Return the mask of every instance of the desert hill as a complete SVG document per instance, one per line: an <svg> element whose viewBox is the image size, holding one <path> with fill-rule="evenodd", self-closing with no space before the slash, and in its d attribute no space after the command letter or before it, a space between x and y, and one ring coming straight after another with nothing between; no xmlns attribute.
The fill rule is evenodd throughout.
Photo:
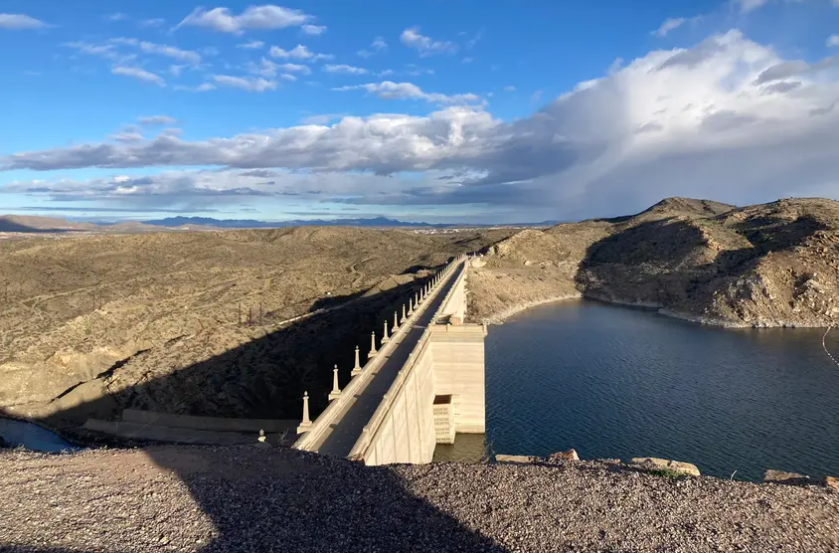
<svg viewBox="0 0 839 553"><path fill-rule="evenodd" d="M102 418L129 406L181 413L279 418L297 418L303 389L311 390L314 410L323 406L330 387L333 363L350 372L354 345L369 348L369 334L404 301L425 273L457 254L481 249L510 235L512 231L467 232L437 235L349 228L305 227L284 229L78 236L55 241L36 237L0 242L0 411L39 418L55 413L83 422L89 410ZM282 321L349 302L352 306L287 326Z"/></svg>
<svg viewBox="0 0 839 553"><path fill-rule="evenodd" d="M705 200L669 198L636 215L558 225L544 231L532 230L521 232L487 249L486 266L473 280L479 290L473 295L473 316L493 318L522 305L559 297L583 296L614 302L658 307L666 313L708 323L735 326L825 326L839 320L839 306L833 301L839 291L839 202L822 199L787 199L767 204L739 208Z"/></svg>

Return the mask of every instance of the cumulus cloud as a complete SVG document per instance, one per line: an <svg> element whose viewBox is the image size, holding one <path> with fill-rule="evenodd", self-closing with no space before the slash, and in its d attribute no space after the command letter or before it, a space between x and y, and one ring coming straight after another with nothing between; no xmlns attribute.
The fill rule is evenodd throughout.
<svg viewBox="0 0 839 553"><path fill-rule="evenodd" d="M324 66L324 71L335 74L356 75L363 75L369 73L366 69L360 67L352 66L344 64L336 65L328 65L330 64Z"/></svg>
<svg viewBox="0 0 839 553"><path fill-rule="evenodd" d="M312 36L318 36L322 34L327 30L327 26L320 26L309 24L301 26L301 30L306 34Z"/></svg>
<svg viewBox="0 0 839 553"><path fill-rule="evenodd" d="M421 57L443 54L453 54L459 49L455 43L448 41L436 41L429 37L421 34L418 27L405 29L400 36L401 43L410 48L416 49Z"/></svg>
<svg viewBox="0 0 839 553"><path fill-rule="evenodd" d="M794 77L813 74L839 67L839 55L834 55L823 59L815 63L809 63L802 60L786 61L777 63L769 67L760 73L755 81L757 85L768 83Z"/></svg>
<svg viewBox="0 0 839 553"><path fill-rule="evenodd" d="M112 74L130 77L146 82L150 82L162 87L165 87L165 80L160 76L154 73L135 67L118 66L112 69Z"/></svg>
<svg viewBox="0 0 839 553"><path fill-rule="evenodd" d="M377 53L383 52L388 49L388 45L382 37L376 37L373 41L370 46L371 50L366 49L362 49L357 51L357 55L366 59L367 58L371 57Z"/></svg>
<svg viewBox="0 0 839 553"><path fill-rule="evenodd" d="M116 44L128 46L136 48L145 53L159 55L167 57L194 65L198 65L201 61L201 55L197 52L188 50L184 50L173 46L153 43L132 38L123 38L114 38L109 40L109 44Z"/></svg>
<svg viewBox="0 0 839 553"><path fill-rule="evenodd" d="M208 92L214 90L217 88L213 83L206 82L196 86L175 85L174 90L178 91L197 92L195 93Z"/></svg>
<svg viewBox="0 0 839 553"><path fill-rule="evenodd" d="M735 4L739 5L740 11L743 13L747 13L755 10L765 5L769 0L734 0Z"/></svg>
<svg viewBox="0 0 839 553"><path fill-rule="evenodd" d="M139 24L140 26L146 28L152 28L159 27L165 24L165 20L161 18L153 18L149 19L142 20Z"/></svg>
<svg viewBox="0 0 839 553"><path fill-rule="evenodd" d="M0 193L14 193L37 197L65 204L80 201L94 201L106 204L113 210L127 209L140 210L153 206L169 208L222 206L233 200L240 202L257 201L264 205L268 201L339 201L343 198L358 196L361 191L384 195L404 190L408 193L419 184L437 185L445 181L430 175L419 179L397 179L385 176L358 173L350 175L301 171L258 169L254 170L188 170L166 171L155 175L141 176L116 175L90 179L76 179L60 178L32 181L15 181L0 189Z"/></svg>
<svg viewBox="0 0 839 553"><path fill-rule="evenodd" d="M287 63L282 64L278 64L277 66L280 70L292 73L299 73L305 75L311 74L311 70L308 66L299 64Z"/></svg>
<svg viewBox="0 0 839 553"><path fill-rule="evenodd" d="M217 85L241 89L250 92L262 92L276 89L277 85L276 81L268 80L263 78L241 77L222 75L213 75L212 78Z"/></svg>
<svg viewBox="0 0 839 553"><path fill-rule="evenodd" d="M839 46L839 34L834 34L829 37L826 43L827 47L834 47Z"/></svg>
<svg viewBox="0 0 839 553"><path fill-rule="evenodd" d="M30 30L47 28L49 25L40 20L34 18L23 14L16 14L0 13L0 29L13 30Z"/></svg>
<svg viewBox="0 0 839 553"><path fill-rule="evenodd" d="M633 212L671 195L702 197L733 203L750 203L794 195L839 196L839 110L834 108L839 95L836 71L812 72L794 64L795 79L760 76L770 69L790 63L771 48L749 40L734 30L685 49L655 50L596 79L584 82L525 117L508 123L495 118L479 105L453 105L423 116L392 114L342 118L333 124L323 119L304 125L197 141L163 135L134 142L101 142L12 154L0 159L3 169L53 170L91 167L216 166L233 168L315 172L356 186L343 195L346 203L407 205L470 204L508 207L523 215L550 208L557 219ZM368 191L352 176L360 174L384 175L434 171L449 177ZM424 99L429 94L405 83L373 83L356 88L378 95Z"/></svg>
<svg viewBox="0 0 839 553"><path fill-rule="evenodd" d="M124 132L120 133L116 133L109 136L110 139L119 142L127 143L138 142L144 140L144 136L137 132Z"/></svg>
<svg viewBox="0 0 839 553"><path fill-rule="evenodd" d="M333 58L333 56L329 54L318 54L311 52L305 45L298 45L289 51L273 45L269 51L270 56L277 58L303 60L317 61L324 60L328 60Z"/></svg>
<svg viewBox="0 0 839 553"><path fill-rule="evenodd" d="M274 5L265 5L263 6L250 6L238 15L232 15L228 8L216 8L208 11L203 8L197 8L184 19L178 26L194 26L207 28L221 32L240 34L247 30L259 29L263 30L272 29L279 29L306 24L314 18L299 10L286 8Z"/></svg>
<svg viewBox="0 0 839 553"><path fill-rule="evenodd" d="M417 86L407 82L397 83L389 81L340 87L333 89L337 91L362 90L386 100L423 100L431 103L448 104L472 104L481 102L481 97L471 93L463 94L448 95L437 93L427 93Z"/></svg>
<svg viewBox="0 0 839 553"><path fill-rule="evenodd" d="M138 120L139 124L145 126L162 126L175 124L177 121L176 119L166 115L155 115L153 116L147 116L139 117Z"/></svg>
<svg viewBox="0 0 839 553"><path fill-rule="evenodd" d="M82 41L75 41L62 44L62 46L74 49L83 54L96 56L115 61L119 60L128 61L137 56L128 56L119 54L114 44L94 44Z"/></svg>
<svg viewBox="0 0 839 553"><path fill-rule="evenodd" d="M683 18L667 18L661 25L654 33L657 37L664 37L672 31L680 27L685 23L686 23L687 19Z"/></svg>
<svg viewBox="0 0 839 553"><path fill-rule="evenodd" d="M262 41L255 40L236 45L236 48L247 49L260 49L264 47L265 43Z"/></svg>
<svg viewBox="0 0 839 553"><path fill-rule="evenodd" d="M307 66L298 64L288 63L278 64L264 58L263 57L259 63L249 62L245 66L248 72L270 78L276 77L279 72L285 72L280 77L291 81L296 80L296 77L290 73L299 73L305 75L311 74L311 69Z"/></svg>

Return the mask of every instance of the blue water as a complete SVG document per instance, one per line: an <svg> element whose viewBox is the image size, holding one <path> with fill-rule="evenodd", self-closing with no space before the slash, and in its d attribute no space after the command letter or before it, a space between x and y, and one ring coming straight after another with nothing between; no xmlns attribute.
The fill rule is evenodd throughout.
<svg viewBox="0 0 839 553"><path fill-rule="evenodd" d="M34 424L0 417L0 436L7 446L16 447L21 446L34 451L47 452L56 452L79 449L52 432Z"/></svg>
<svg viewBox="0 0 839 553"><path fill-rule="evenodd" d="M656 313L589 302L568 302L539 307L507 321L504 325L491 327L486 341L487 441L496 453L544 455L574 447L583 458L629 458L635 456L654 456L695 463L702 473L727 478L737 471L735 478L759 480L768 468L815 475L839 475L839 369L822 350L822 330L779 329L735 330L707 327L661 316ZM839 353L839 331L828 339L828 347Z"/></svg>

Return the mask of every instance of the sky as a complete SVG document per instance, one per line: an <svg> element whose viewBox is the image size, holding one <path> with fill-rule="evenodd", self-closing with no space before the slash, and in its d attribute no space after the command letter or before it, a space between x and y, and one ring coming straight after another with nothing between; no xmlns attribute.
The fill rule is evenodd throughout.
<svg viewBox="0 0 839 553"><path fill-rule="evenodd" d="M220 3L117 1L3 0L0 4L0 212L94 220L143 220L177 215L272 221L386 216L410 222L505 223L569 220L636 213L667 196L685 196L745 205L795 196L839 197L839 0L638 0L538 0L313 0L269 5L226 0Z"/></svg>

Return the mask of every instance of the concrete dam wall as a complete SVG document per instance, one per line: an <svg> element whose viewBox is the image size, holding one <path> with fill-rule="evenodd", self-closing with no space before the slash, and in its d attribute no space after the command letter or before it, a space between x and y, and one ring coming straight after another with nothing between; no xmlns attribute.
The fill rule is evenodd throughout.
<svg viewBox="0 0 839 553"><path fill-rule="evenodd" d="M440 273L419 304L415 303L408 316L379 354L363 367L344 390L336 390L333 402L316 421L306 424L308 416L304 402L304 422L299 429L303 435L295 444L295 448L341 456L370 465L397 463L427 463L431 461L437 443L453 443L457 433L485 433L484 339L486 335L486 325L465 323L469 257L460 257ZM377 381L385 380L385 385L371 403L371 391L377 389ZM388 369L397 358L398 366Z"/></svg>

